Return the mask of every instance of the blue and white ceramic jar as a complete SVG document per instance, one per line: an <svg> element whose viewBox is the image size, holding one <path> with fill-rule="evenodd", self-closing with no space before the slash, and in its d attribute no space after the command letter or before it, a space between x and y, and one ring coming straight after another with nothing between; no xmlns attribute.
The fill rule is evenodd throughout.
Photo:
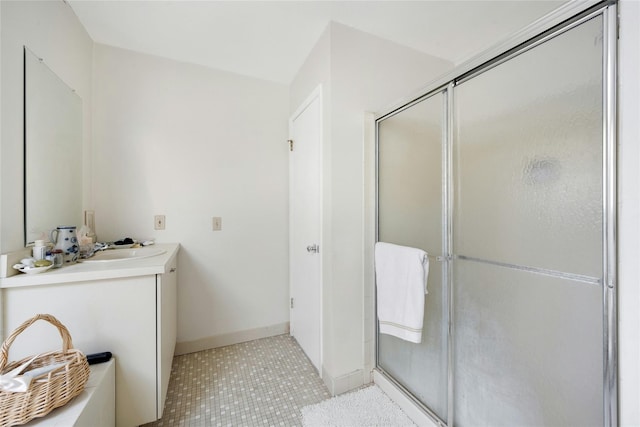
<svg viewBox="0 0 640 427"><path fill-rule="evenodd" d="M76 226L60 226L51 231L51 241L55 243L55 248L63 251L64 264L69 264L74 263L77 261L79 253L79 249L76 231Z"/></svg>

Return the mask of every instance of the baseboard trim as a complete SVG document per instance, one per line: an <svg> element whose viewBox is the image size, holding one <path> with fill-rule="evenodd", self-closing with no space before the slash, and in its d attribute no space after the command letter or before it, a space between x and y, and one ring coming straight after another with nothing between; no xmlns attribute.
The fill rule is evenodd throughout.
<svg viewBox="0 0 640 427"><path fill-rule="evenodd" d="M207 337L192 341L184 342L177 342L175 350L175 355L182 355L196 352L240 343L262 338L285 334L288 334L290 330L290 323L287 322L264 327Z"/></svg>
<svg viewBox="0 0 640 427"><path fill-rule="evenodd" d="M390 399L400 406L401 408L418 427L439 427L439 423L435 422L427 413L409 398L392 382L376 369L374 369L373 374L374 383L380 387L384 393L388 395Z"/></svg>
<svg viewBox="0 0 640 427"><path fill-rule="evenodd" d="M362 369L357 370L347 374L336 377L331 376L325 369L323 369L322 378L331 395L334 396L353 390L365 384L367 384L371 381L366 381L365 375L365 371Z"/></svg>

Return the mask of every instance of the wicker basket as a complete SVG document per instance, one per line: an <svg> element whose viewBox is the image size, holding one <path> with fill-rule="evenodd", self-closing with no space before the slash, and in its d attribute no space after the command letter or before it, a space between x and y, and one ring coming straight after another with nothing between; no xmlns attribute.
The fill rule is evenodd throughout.
<svg viewBox="0 0 640 427"><path fill-rule="evenodd" d="M4 342L0 350L0 375L8 372L31 359L31 357L7 364L9 349L16 337L28 327L38 320L45 320L57 327L62 339L62 351L55 351L38 355L29 366L27 370L50 365L64 363L64 365L50 372L34 378L26 392L16 392L0 391L0 427L24 424L33 419L44 416L56 408L64 405L76 396L82 392L90 374L89 366L85 355L77 349L73 349L71 337L67 328L54 317L47 314L39 314L28 320L15 330Z"/></svg>

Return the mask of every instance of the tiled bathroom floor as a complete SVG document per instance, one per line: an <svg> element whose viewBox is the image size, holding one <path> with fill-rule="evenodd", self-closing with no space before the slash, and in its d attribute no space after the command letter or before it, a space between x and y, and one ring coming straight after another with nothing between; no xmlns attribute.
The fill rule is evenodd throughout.
<svg viewBox="0 0 640 427"><path fill-rule="evenodd" d="M314 368L295 340L287 334L174 357L168 392L162 419L144 426L164 426L215 427L222 426L301 426L300 408L330 398L330 394Z"/></svg>

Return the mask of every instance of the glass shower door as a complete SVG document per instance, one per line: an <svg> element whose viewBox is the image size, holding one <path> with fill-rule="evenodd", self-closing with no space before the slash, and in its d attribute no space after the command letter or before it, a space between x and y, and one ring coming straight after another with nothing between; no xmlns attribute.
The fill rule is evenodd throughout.
<svg viewBox="0 0 640 427"><path fill-rule="evenodd" d="M603 18L598 16L458 84L454 89L455 133L453 149L453 318L454 330L453 376L455 425L582 426L603 424L603 217Z"/></svg>
<svg viewBox="0 0 640 427"><path fill-rule="evenodd" d="M444 264L438 260L443 254L443 141L444 94L440 92L428 97L381 121L378 128L378 241L423 249L429 254L429 272L425 302L422 342L418 344L405 341L390 335L378 334L378 367L384 370L441 419L447 421L447 316L447 293L443 282Z"/></svg>

